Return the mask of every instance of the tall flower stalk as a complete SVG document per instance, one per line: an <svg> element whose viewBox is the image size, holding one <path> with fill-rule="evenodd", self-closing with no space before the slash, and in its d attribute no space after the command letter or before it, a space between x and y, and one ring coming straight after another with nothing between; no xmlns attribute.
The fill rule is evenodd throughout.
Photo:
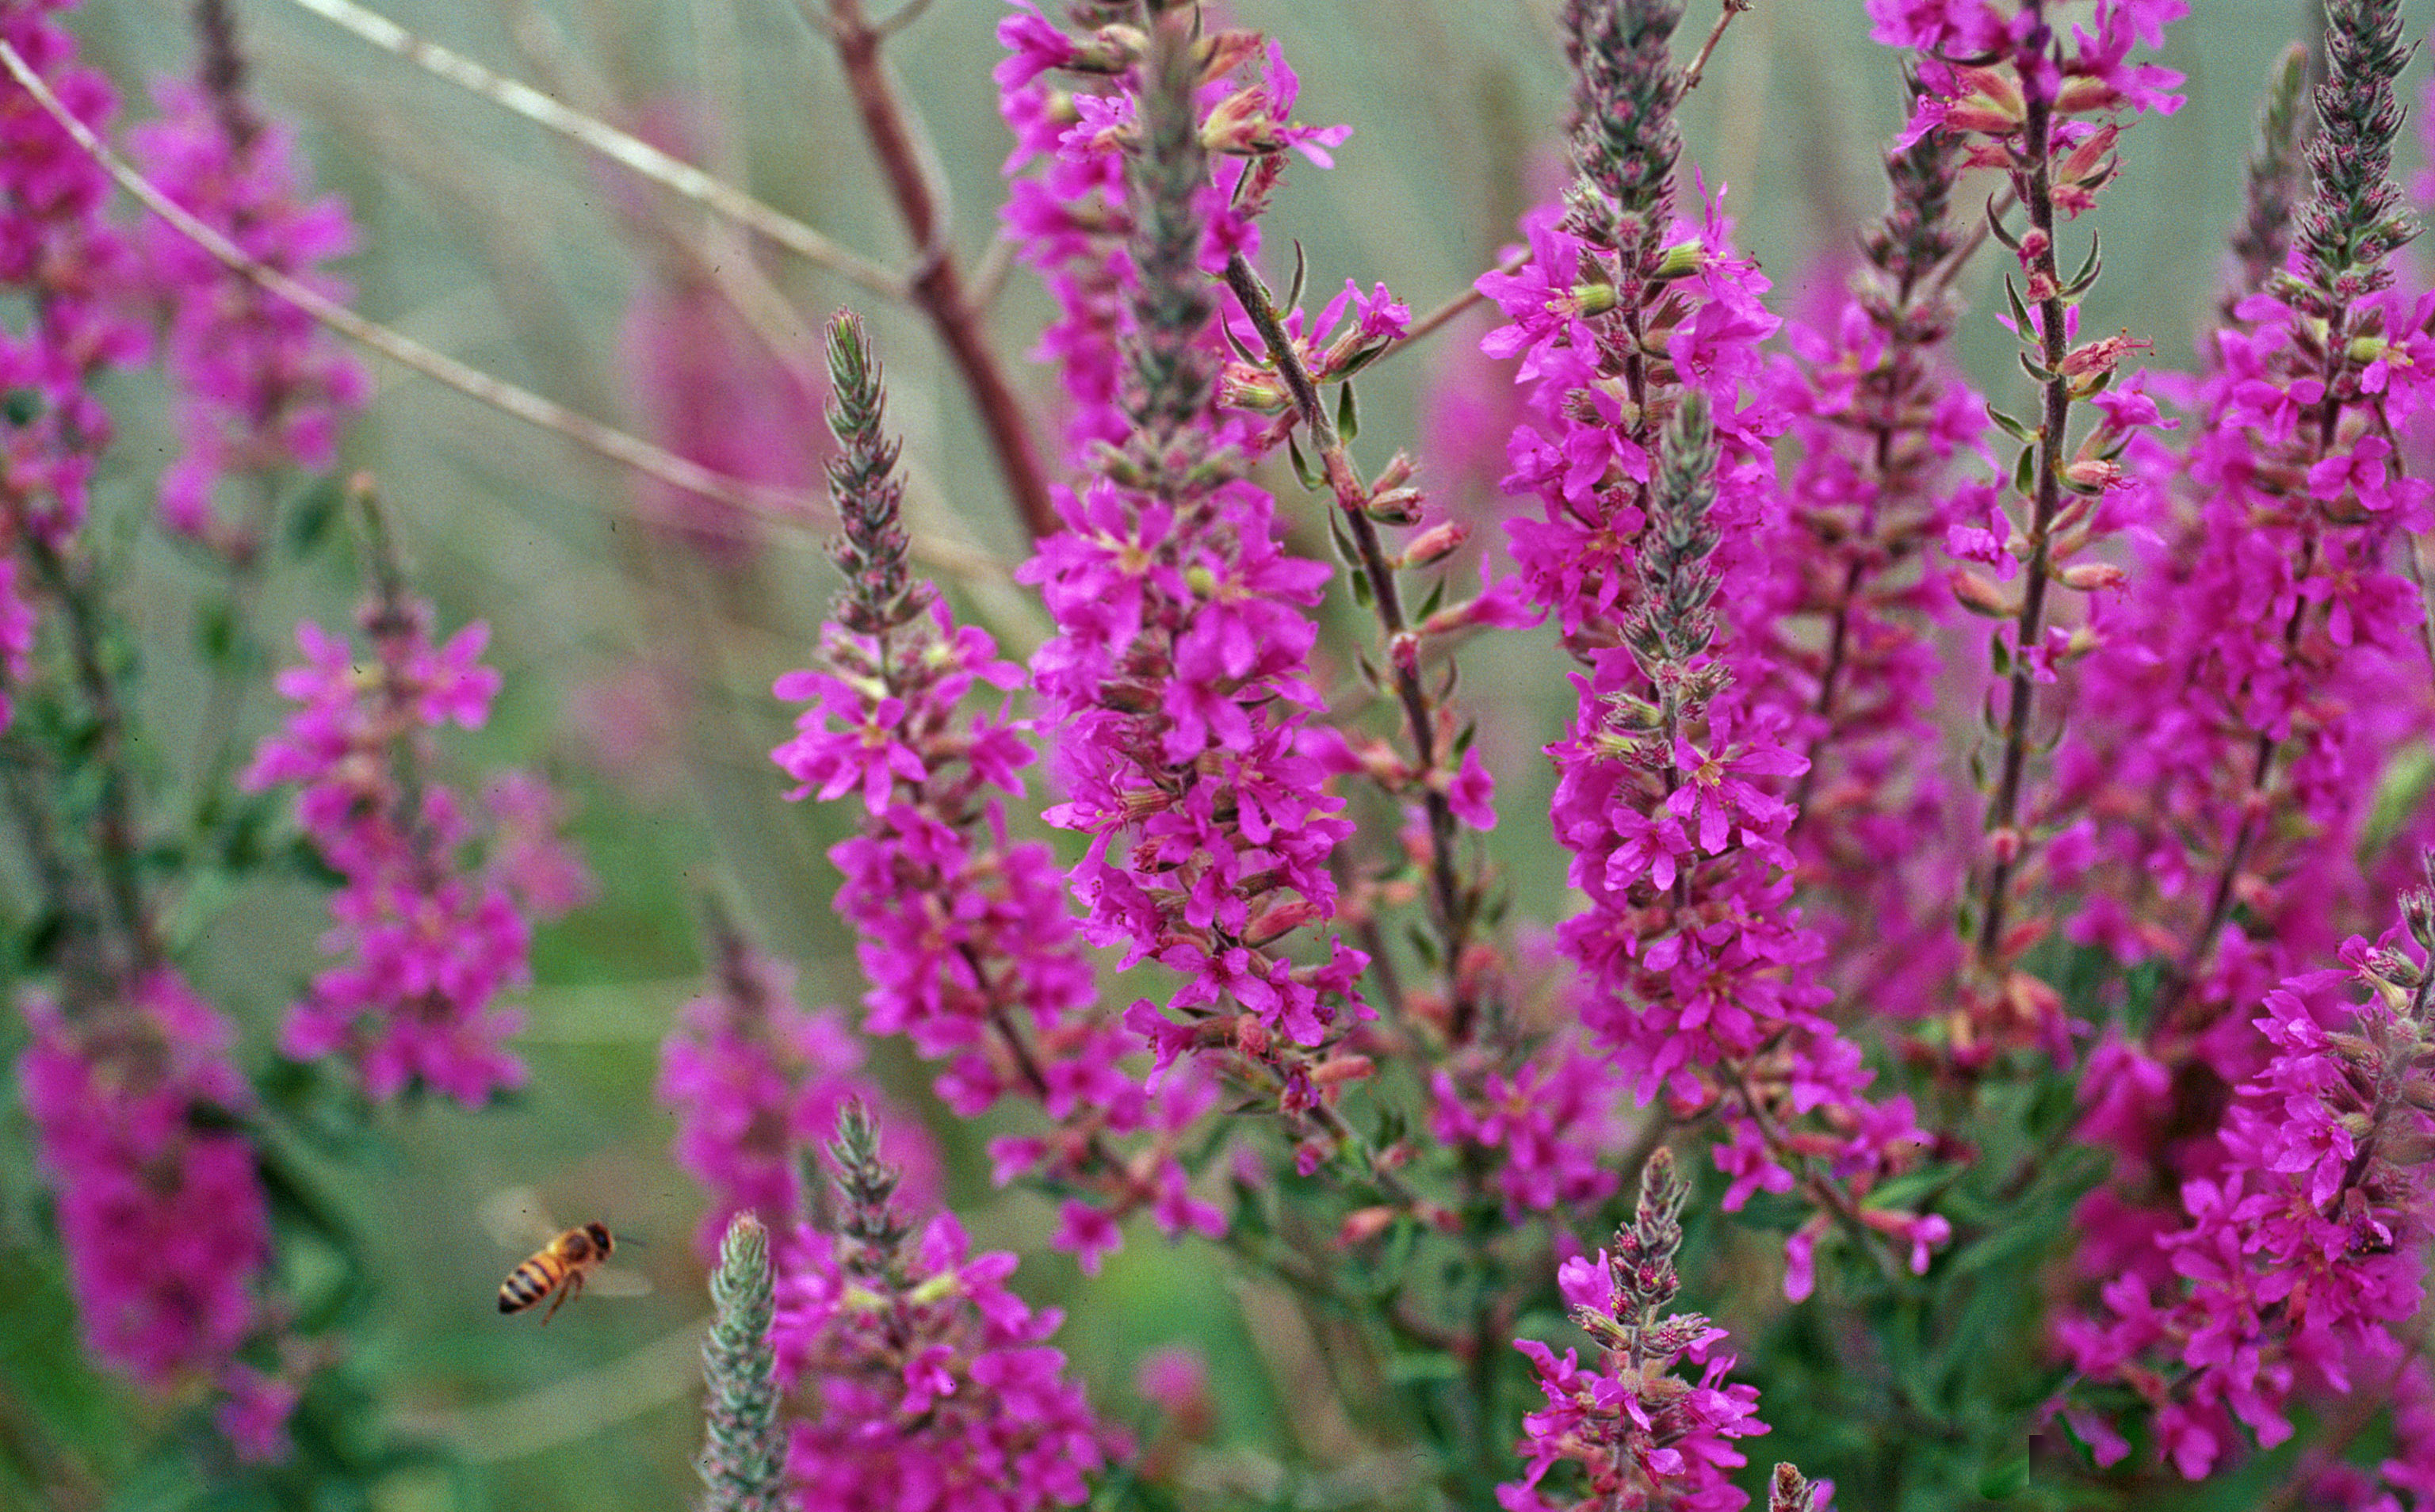
<svg viewBox="0 0 2435 1512"><path fill-rule="evenodd" d="M1787 328L1792 355L1770 364L1764 391L1788 416L1795 458L1783 480L1784 509L1773 523L1763 588L1729 605L1757 652L1745 662L1753 701L1783 713L1786 745L1808 764L1786 795L1797 810L1786 833L1806 917L1816 923L1841 984L1900 1015L1926 1013L1926 994L1954 965L1949 902L1956 885L1953 849L1921 841L1955 829L1955 794L1908 755L1936 738L1941 634L1958 615L1943 574L1930 559L1952 526L1986 509L1990 489L1968 478L1964 461L1984 449L1984 404L1957 374L1949 350L1958 306L1949 287L1964 240L1948 213L1961 165L1957 143L1944 129L1928 129L1885 157L1892 203L1864 237L1847 293Z"/></svg>
<svg viewBox="0 0 2435 1512"><path fill-rule="evenodd" d="M773 759L801 783L791 797L860 797L861 833L830 851L845 877L838 905L859 933L868 1031L907 1036L920 1054L948 1062L936 1088L958 1113L972 1118L1008 1098L1038 1106L1054 1125L1048 1136L1006 1136L992 1146L999 1178L1034 1177L1063 1198L1058 1242L1092 1265L1119 1242L1118 1221L1147 1207L1168 1232L1222 1230L1218 1211L1188 1194L1176 1136L1209 1106L1207 1087L1192 1082L1154 1100L1119 1066L1131 1039L1101 1003L1045 846L1008 839L1002 795L1022 793L1021 768L1034 760L1027 723L966 706L979 686L1012 687L1022 677L980 629L955 624L932 583L913 577L907 559L895 440L884 432L885 387L859 320L843 314L830 324L831 422L842 451L829 470L843 532L834 551L846 581L822 637L821 666L780 679L777 696L814 704Z"/></svg>
<svg viewBox="0 0 2435 1512"><path fill-rule="evenodd" d="M1505 1512L1586 1512L1610 1506L1723 1512L1748 1503L1725 1474L1747 1461L1734 1441L1769 1432L1757 1416L1757 1388L1723 1382L1736 1358L1719 1348L1729 1335L1701 1314L1672 1310L1682 1283L1675 1262L1684 1241L1681 1215L1691 1190L1676 1170L1671 1151L1660 1146L1646 1164L1633 1217L1615 1232L1613 1250L1565 1262L1557 1280L1571 1317L1601 1351L1597 1365L1586 1369L1571 1348L1560 1362L1548 1347L1527 1337L1516 1344L1534 1365L1548 1405L1525 1421L1526 1476L1497 1490ZM1807 1505L1797 1471L1779 1466L1780 1504ZM1548 1472L1567 1461L1579 1466L1579 1484L1562 1491ZM1695 1380L1673 1372L1685 1363L1700 1372Z"/></svg>
<svg viewBox="0 0 2435 1512"><path fill-rule="evenodd" d="M897 1174L881 1159L876 1126L859 1104L842 1109L830 1153L838 1176L838 1215L835 1232L805 1229L796 1263L780 1281L774 1333L780 1383L797 1392L803 1405L787 1449L788 1478L803 1504L852 1512L1026 1512L1089 1500L1089 1477L1126 1450L1122 1437L1097 1423L1079 1387L1063 1378L1064 1355L1045 1343L1062 1320L1055 1311L1035 1312L1003 1285L1016 1260L1004 1251L975 1256L954 1213L942 1211L917 1231L896 1211Z"/></svg>
<svg viewBox="0 0 2435 1512"><path fill-rule="evenodd" d="M1241 475L1255 434L1248 419L1219 409L1214 301L1204 277L1225 255L1213 235L1213 191L1196 91L1207 73L1183 11L1153 15L1132 93L1110 96L1105 126L1129 143L1124 189L1131 284L1121 321L1115 404L1124 420L1080 492L1060 497L1064 526L1019 574L1040 587L1060 632L1034 660L1042 705L1062 731L1054 767L1067 798L1049 811L1050 822L1086 833L1091 846L1071 878L1091 943L1120 945L1124 966L1153 957L1183 979L1164 1004L1136 1002L1126 1020L1155 1046L1160 1075L1180 1057L1211 1054L1259 1105L1279 1108L1324 1146L1342 1138L1332 1088L1367 1068L1324 1054L1357 1005L1362 954L1334 940L1314 941L1308 964L1287 954L1286 945L1332 915L1338 890L1329 857L1350 828L1302 737L1319 699L1307 678L1315 605L1327 571L1284 552L1271 498ZM1264 121L1271 96L1245 89L1238 122ZM1237 165L1237 203L1274 169Z"/></svg>
<svg viewBox="0 0 2435 1512"><path fill-rule="evenodd" d="M702 1346L706 1392L706 1437L696 1467L709 1489L701 1512L786 1512L790 1503L785 1478L786 1434L779 1414L775 1352L771 1332L776 1310L768 1233L757 1215L749 1211L737 1213L723 1233L711 1286L716 1316Z"/></svg>
<svg viewBox="0 0 2435 1512"><path fill-rule="evenodd" d="M323 949L342 959L316 976L287 1015L281 1048L299 1060L337 1055L353 1064L368 1094L382 1101L417 1087L474 1107L523 1082L527 1071L507 1043L522 1021L501 995L529 979L532 920L562 915L586 898L590 881L555 842L556 805L535 780L509 774L476 807L437 778L435 731L448 723L474 730L485 720L501 679L479 661L489 631L479 623L436 642L431 606L409 595L368 484L356 485L373 587L357 617L371 656L308 621L297 627L305 662L277 675L275 687L296 705L283 729L263 742L242 781L251 790L295 785L298 823L340 880Z"/></svg>
<svg viewBox="0 0 2435 1512"><path fill-rule="evenodd" d="M1559 773L1552 820L1590 905L1563 925L1560 938L1583 973L1582 1021L1648 1100L1663 1091L1669 1117L1719 1116L1729 1211L1759 1192L1799 1192L1815 1213L1787 1242L1787 1295L1810 1293L1817 1241L1835 1228L1884 1256L1888 1239L1917 1268L1950 1231L1943 1217L1863 1203L1865 1193L1915 1160L1924 1140L1907 1098L1873 1105L1861 1055L1821 1013L1830 997L1814 977L1822 942L1792 909L1784 785L1805 764L1782 746L1783 714L1753 697L1754 656L1734 621L1767 563L1758 546L1773 507L1766 442L1782 418L1744 394L1759 376L1755 342L1774 329L1754 266L1733 252L1720 216L1689 227L1671 218L1679 76L1667 46L1680 8L1649 0L1597 0L1567 8L1576 89L1575 179L1563 215L1533 217L1530 266L1479 281L1510 320L1483 343L1492 353L1519 355L1532 418L1514 440L1511 489L1536 493L1540 517L1512 522L1513 555L1532 599L1550 612L1583 670L1571 733L1548 748Z"/></svg>

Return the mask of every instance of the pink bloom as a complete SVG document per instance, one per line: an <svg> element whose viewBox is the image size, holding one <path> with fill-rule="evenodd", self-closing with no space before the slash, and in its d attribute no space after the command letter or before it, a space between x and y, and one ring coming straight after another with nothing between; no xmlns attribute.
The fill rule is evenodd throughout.
<svg viewBox="0 0 2435 1512"><path fill-rule="evenodd" d="M298 1059L337 1054L354 1062L370 1094L383 1100L417 1085L472 1106L522 1082L524 1068L505 1045L520 1020L497 999L528 978L531 919L552 917L588 897L589 882L550 833L556 805L531 777L506 778L496 810L470 812L452 790L431 779L432 730L448 721L474 729L485 719L499 676L477 661L488 632L477 625L435 646L427 604L406 600L368 608L363 620L376 645L372 662L359 668L350 644L306 622L297 631L307 663L280 672L274 685L298 705L284 729L264 741L242 782L250 789L295 783L299 822L340 881L322 950L341 960L317 976L286 1020L281 1047Z"/></svg>

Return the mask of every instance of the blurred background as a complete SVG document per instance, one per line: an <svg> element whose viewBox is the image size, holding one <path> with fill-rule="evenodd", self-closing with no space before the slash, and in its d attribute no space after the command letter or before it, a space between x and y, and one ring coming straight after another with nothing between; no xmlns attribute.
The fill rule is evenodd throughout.
<svg viewBox="0 0 2435 1512"><path fill-rule="evenodd" d="M699 1194L669 1160L670 1116L650 1096L660 1038L702 980L701 900L714 895L769 949L801 964L803 1001L850 1005L860 991L824 854L852 815L787 803L767 753L789 727L769 679L805 661L835 580L815 532L707 513L693 540L634 523L667 496L566 442L376 360L377 398L345 439L344 462L379 477L413 576L449 627L487 619L507 685L491 726L453 746L468 768L537 763L570 793L599 901L544 932L529 1009L529 1090L480 1114L435 1102L387 1117L379 1143L322 1194L369 1242L364 1364L394 1425L441 1444L457 1461L390 1479L382 1507L674 1507L693 1500L702 1285L692 1239ZM724 428L737 466L789 487L817 479L818 326L846 302L871 320L924 529L1010 565L1025 549L969 408L921 319L650 192L556 138L281 0L247 0L237 9L264 111L296 123L322 186L346 198L363 247L343 267L360 311L469 364L665 443ZM1558 181L1566 92L1553 0L1240 0L1231 19L1280 38L1303 78L1300 118L1354 127L1332 173L1297 163L1267 225L1266 270L1281 285L1301 243L1318 302L1348 278L1385 282L1419 313L1459 296L1511 238L1516 214ZM418 33L701 163L880 263L902 267L911 249L871 163L832 52L786 0L389 0L383 13ZM1882 208L1878 155L1902 109L1894 59L1869 43L1859 0L1762 0L1735 25L1685 112L1685 168L1719 189L1787 311L1839 282L1852 235ZM1131 1379L1147 1352L1181 1342L1206 1351L1226 1437L1325 1462L1362 1452L1355 1426L1299 1400L1312 1348L1272 1298L1229 1285L1206 1256L1139 1234L1086 1289L1069 1258L1045 1253L1046 1205L989 1187L978 1129L934 1115L953 1195L981 1246L1024 1249L1019 1290L1074 1313L1062 1338L1110 1418L1146 1417ZM2303 0L2196 0L2163 58L2187 76L2187 108L2129 131L2121 182L2066 240L2070 266L2094 221L2107 258L2081 329L2147 337L2157 364L2185 368L2213 303L2258 94L2272 60L2311 24ZM0 1276L0 1356L65 1456L60 1507L181 1503L194 1486L145 1481L141 1406L78 1365L57 1277ZM990 252L1008 140L994 110L995 0L938 0L889 49L952 198L954 251L971 267ZM1531 814L1547 782L1537 754L1569 696L1545 643L1511 636L1464 654L1510 818L1494 839L1524 917L1563 917L1563 873ZM230 901L199 940L196 984L243 1021L257 1057L313 958L320 899L260 888ZM1364 378L1365 459L1411 445L1450 508L1486 513L1494 464L1432 456L1428 421L1466 399L1477 312ZM139 544L123 601L149 651L142 712L166 766L204 735L195 682L178 670L213 584L190 558ZM632 1254L650 1296L586 1298L549 1325L495 1314L492 1295L537 1229L596 1218L648 1243ZM166 0L88 0L74 25L141 119L147 81L192 57L183 9ZM129 382L113 405L125 427L96 501L133 538L174 440L161 394ZM653 365L650 331L716 277L751 291L758 329L732 322L736 361L685 375ZM283 652L296 618L341 623L357 591L344 551L260 585L255 627ZM1986 258L1966 277L1965 356L1991 394L2020 391ZM1049 308L1020 268L994 299L990 334L1053 427L1045 372L1023 360ZM1021 654L1045 633L1038 610L987 570L954 585L958 609ZM906 1104L939 1115L919 1068L884 1044L871 1063ZM1715 0L1690 0L1680 48L1685 57L1715 18ZM22 1223L29 1173L12 1154L5 1210ZM1298 485L1269 480L1324 555ZM277 715L261 696L240 711L249 743ZM2426 35L2435 0L2409 0L2410 36Z"/></svg>

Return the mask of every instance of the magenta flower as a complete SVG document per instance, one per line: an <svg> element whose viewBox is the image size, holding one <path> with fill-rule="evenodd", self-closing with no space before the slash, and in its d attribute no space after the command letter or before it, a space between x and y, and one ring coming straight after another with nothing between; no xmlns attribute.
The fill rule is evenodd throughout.
<svg viewBox="0 0 2435 1512"><path fill-rule="evenodd" d="M841 459L831 468L835 494L847 532L837 552L849 582L823 634L820 667L781 677L777 696L815 701L772 758L801 783L789 798L860 796L862 832L829 851L844 878L838 907L858 933L857 954L870 986L863 1027L872 1034L904 1034L921 1056L946 1061L935 1088L959 1116L976 1117L1006 1098L1036 1104L1057 1128L1048 1138L1007 1137L991 1147L999 1181L1031 1177L1068 1195L1055 1240L1096 1268L1124 1216L1146 1206L1167 1230L1222 1231L1222 1217L1205 1203L1166 1200L1184 1184L1175 1153L1183 1127L1209 1105L1205 1091L1178 1092L1158 1108L1119 1064L1132 1045L1100 996L1046 847L1009 839L1003 796L1023 793L1022 769L1033 760L1028 723L972 702L984 688L1010 689L1023 679L984 631L956 624L932 586L909 577L893 479L894 446L878 429L885 395L857 324L842 317L829 334Z"/></svg>
<svg viewBox="0 0 2435 1512"><path fill-rule="evenodd" d="M1325 568L1284 553L1272 499L1241 476L1242 460L1274 444L1266 418L1218 404L1225 347L1203 276L1257 245L1254 223L1290 146L1331 141L1284 127L1293 80L1272 50L1267 80L1200 90L1159 77L1156 55L1083 81L1124 131L1064 135L1052 177L1086 175L1107 231L1094 242L1041 239L1024 252L1041 264L1070 318L1051 333L1071 393L1109 406L1075 429L1130 450L1076 448L1102 474L1059 501L1065 530L1043 542L1018 577L1039 586L1059 632L1032 663L1041 704L1060 731L1053 770L1065 794L1047 817L1092 839L1071 880L1092 944L1121 946L1125 963L1154 957L1184 977L1166 1006L1185 1022L1168 1029L1139 1005L1128 1016L1158 1051L1158 1076L1181 1050L1231 1054L1253 1062L1284 1108L1310 1109L1322 1096L1309 1075L1314 1053L1340 1027L1360 957L1331 940L1319 966L1298 966L1271 937L1332 914L1336 888L1327 860L1350 827L1302 737L1317 699L1307 667ZM1223 161L1211 169L1197 149L1126 178L1117 138L1131 131L1161 143L1240 137L1254 157ZM1375 346L1401 318L1378 296L1343 358ZM1210 43L1222 58L1259 57L1255 40L1231 32Z"/></svg>
<svg viewBox="0 0 2435 1512"><path fill-rule="evenodd" d="M297 1059L339 1055L354 1064L371 1096L386 1100L416 1085L473 1106L523 1080L523 1066L505 1045L520 1020L497 1000L528 978L531 920L561 913L589 894L579 868L542 828L555 814L534 778L513 778L488 827L448 788L432 780L433 730L444 723L478 728L499 683L497 673L478 662L488 630L476 624L434 645L427 604L395 598L368 607L361 621L373 641L373 661L359 667L351 645L306 622L298 627L306 663L279 673L274 685L298 705L282 731L265 739L242 782L251 790L294 783L300 823L325 861L342 875L322 949L341 961L315 977L284 1026L282 1051Z"/></svg>
<svg viewBox="0 0 2435 1512"><path fill-rule="evenodd" d="M846 1512L1028 1512L1089 1500L1089 1475L1128 1452L1122 1436L1097 1424L1079 1387L1065 1379L1063 1353L1046 1344L1062 1320L1057 1312L1036 1312L1004 1285L1017 1265L1011 1253L973 1254L954 1214L940 1212L915 1235L891 1208L895 1173L879 1160L876 1132L857 1106L849 1105L834 1146L844 1210L838 1233L805 1228L779 1285L778 1313L771 1331L781 1383L799 1391L802 1409L788 1447L787 1474L806 1504Z"/></svg>
<svg viewBox="0 0 2435 1512"><path fill-rule="evenodd" d="M250 1457L279 1457L289 1396L284 1396L237 1361L238 1350L274 1327L265 1298L271 1261L268 1207L249 1140L230 1123L252 1108L250 1090L232 1060L234 1027L166 969L141 976L123 1000L96 1005L71 1016L47 997L28 996L25 1005L33 1039L17 1069L43 1173L55 1194L57 1219L86 1342L98 1361L155 1390L206 1381L226 1394L232 1440Z"/></svg>
<svg viewBox="0 0 2435 1512"><path fill-rule="evenodd" d="M1518 1339L1515 1345L1532 1363L1547 1405L1525 1418L1526 1476L1498 1488L1498 1503L1509 1512L1585 1512L1607 1507L1679 1508L1685 1512L1731 1512L1750 1500L1725 1478L1747 1458L1731 1441L1769 1432L1757 1416L1757 1388L1722 1381L1735 1357L1718 1349L1727 1335L1701 1314L1669 1312L1680 1284L1673 1262L1683 1239L1679 1215L1690 1191L1675 1173L1671 1153L1661 1145L1645 1167L1635 1218L1616 1231L1615 1252L1566 1261L1559 1270L1559 1287L1576 1323L1592 1336L1603 1357L1588 1368L1569 1348L1561 1360L1539 1340ZM1580 1466L1580 1481L1551 1499L1550 1470L1567 1462ZM1700 1369L1696 1381L1672 1374L1684 1361Z"/></svg>
<svg viewBox="0 0 2435 1512"><path fill-rule="evenodd" d="M807 1195L799 1190L797 1152L817 1145L835 1129L838 1113L850 1100L872 1100L859 1040L829 1011L804 1011L793 997L791 969L757 952L739 936L725 931L715 938L717 954L710 990L682 1006L677 1027L663 1043L655 1096L677 1114L676 1160L711 1193L696 1246L705 1257L715 1256L732 1220L746 1211L769 1216L781 1270L799 1218L808 1216ZM910 1168L916 1197L931 1201L941 1188L936 1159L917 1123L882 1111L902 1168Z"/></svg>
<svg viewBox="0 0 2435 1512"><path fill-rule="evenodd" d="M162 475L161 519L174 533L210 542L234 559L250 556L266 524L257 507L243 524L223 520L213 500L219 481L232 475L269 479L285 468L326 469L333 463L339 417L362 404L370 388L364 370L333 346L305 313L233 272L182 233L153 217L141 224L137 245L164 333L164 366L180 394L181 453ZM154 87L161 116L130 131L130 157L179 204L259 262L338 299L346 292L318 268L353 249L354 231L337 198L308 198L290 131L257 118L238 81L242 67L227 32L206 27L204 82L167 78Z"/></svg>

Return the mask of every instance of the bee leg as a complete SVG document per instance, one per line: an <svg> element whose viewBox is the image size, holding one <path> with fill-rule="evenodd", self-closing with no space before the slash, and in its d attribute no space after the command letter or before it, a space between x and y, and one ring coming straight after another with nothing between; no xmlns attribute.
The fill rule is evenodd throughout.
<svg viewBox="0 0 2435 1512"><path fill-rule="evenodd" d="M544 1319L544 1327L562 1304L581 1292L584 1279L580 1270L569 1273L566 1284L560 1291Z"/></svg>

